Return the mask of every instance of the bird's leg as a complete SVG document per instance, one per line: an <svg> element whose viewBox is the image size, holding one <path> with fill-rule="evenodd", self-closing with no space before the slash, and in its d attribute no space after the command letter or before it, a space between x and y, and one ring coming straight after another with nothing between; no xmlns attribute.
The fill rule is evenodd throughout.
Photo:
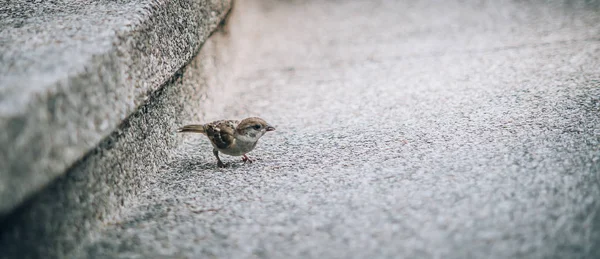
<svg viewBox="0 0 600 259"><path fill-rule="evenodd" d="M217 159L218 163L217 162L218 167L222 168L226 167L224 163L220 160L218 153L218 150L217 149L213 149L213 153Z"/></svg>
<svg viewBox="0 0 600 259"><path fill-rule="evenodd" d="M252 163L253 161L253 160L249 158L245 153L242 157L242 161L245 163L246 162Z"/></svg>

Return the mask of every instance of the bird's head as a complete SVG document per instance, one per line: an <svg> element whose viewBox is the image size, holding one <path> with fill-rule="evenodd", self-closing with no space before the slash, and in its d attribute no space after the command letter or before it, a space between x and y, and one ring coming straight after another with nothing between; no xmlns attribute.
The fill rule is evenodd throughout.
<svg viewBox="0 0 600 259"><path fill-rule="evenodd" d="M266 121L260 118L256 117L251 117L243 120L238 124L237 128L238 138L244 141L257 141L267 132L276 130L275 128L267 123Z"/></svg>

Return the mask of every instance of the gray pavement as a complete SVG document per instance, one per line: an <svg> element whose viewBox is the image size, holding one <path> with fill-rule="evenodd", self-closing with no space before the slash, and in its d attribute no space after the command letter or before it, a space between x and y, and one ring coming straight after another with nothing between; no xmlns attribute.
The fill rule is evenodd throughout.
<svg viewBox="0 0 600 259"><path fill-rule="evenodd" d="M238 158L224 157L233 167L218 170L208 142L200 136L180 136L184 139L169 163L117 220L106 223L101 232L93 233L78 256L93 258L255 258L597 258L600 239L600 32L600 13L595 2L555 1L405 1L237 1L228 27L236 52L227 95L213 95L214 107L205 112L205 120L262 116L279 129L263 138L251 156L259 160L253 164L241 164Z"/></svg>

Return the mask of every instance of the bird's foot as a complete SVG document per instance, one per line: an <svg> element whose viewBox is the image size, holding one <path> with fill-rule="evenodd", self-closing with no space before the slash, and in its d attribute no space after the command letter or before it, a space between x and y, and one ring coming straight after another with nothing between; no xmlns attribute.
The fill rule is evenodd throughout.
<svg viewBox="0 0 600 259"><path fill-rule="evenodd" d="M226 167L226 163L225 165L222 161L218 161L217 165L218 165L219 168L225 168Z"/></svg>
<svg viewBox="0 0 600 259"><path fill-rule="evenodd" d="M242 156L242 160L245 164L247 162L251 163L255 161L251 159L245 154Z"/></svg>

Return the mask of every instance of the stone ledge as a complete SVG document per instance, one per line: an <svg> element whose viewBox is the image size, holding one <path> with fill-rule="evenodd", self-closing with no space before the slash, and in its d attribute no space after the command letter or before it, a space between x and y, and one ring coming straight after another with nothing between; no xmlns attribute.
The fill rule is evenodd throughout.
<svg viewBox="0 0 600 259"><path fill-rule="evenodd" d="M163 177L159 171L172 159L174 150L185 140L185 136L174 132L183 123L197 122L218 117L217 111L221 110L230 95L233 57L239 52L235 43L230 41L230 34L225 27L218 27L202 45L201 49L180 69L153 93L148 96L148 100L141 105L94 148L72 166L67 171L0 220L0 259L7 258L85 258L81 251L86 243L93 241L101 230L120 222L124 210L135 206L149 185Z"/></svg>
<svg viewBox="0 0 600 259"><path fill-rule="evenodd" d="M231 6L231 0L115 1L101 1L82 5L80 1L69 0L35 3L19 0L0 8L0 127L0 138L0 216L7 214L28 197L62 174L87 152L91 150L113 131L178 70L193 57L199 48L224 17Z"/></svg>

